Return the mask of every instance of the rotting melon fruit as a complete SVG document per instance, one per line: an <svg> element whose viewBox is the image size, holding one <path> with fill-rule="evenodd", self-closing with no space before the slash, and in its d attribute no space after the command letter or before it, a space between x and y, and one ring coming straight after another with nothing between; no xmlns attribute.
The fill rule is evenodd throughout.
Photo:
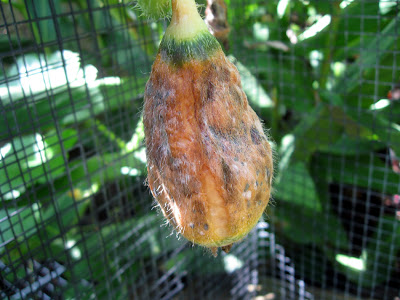
<svg viewBox="0 0 400 300"><path fill-rule="evenodd" d="M246 96L242 90L238 71L234 65L227 59L215 38L208 32L207 27L199 15L194 0L172 0L172 18L161 43L145 92L144 119L148 166L148 184L164 215L180 234L193 243L210 248L215 253L219 246L228 253L233 243L244 238L256 224L263 213L269 201L273 171L272 151L259 119L248 103Z"/></svg>

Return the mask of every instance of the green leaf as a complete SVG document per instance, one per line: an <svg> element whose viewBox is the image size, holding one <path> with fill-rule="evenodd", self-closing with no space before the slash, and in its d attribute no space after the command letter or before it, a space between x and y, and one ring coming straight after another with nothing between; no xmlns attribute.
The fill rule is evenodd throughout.
<svg viewBox="0 0 400 300"><path fill-rule="evenodd" d="M39 134L33 134L21 137L14 138L11 142L7 143L1 148L0 165L0 190L5 200L10 200L15 198L29 186L38 182L41 183L47 182L49 178L53 180L57 178L65 173L65 167L67 163L65 155L75 144L77 140L77 134L75 130L71 129L62 130L59 135L55 133L55 130L49 132L48 137L44 137Z"/></svg>
<svg viewBox="0 0 400 300"><path fill-rule="evenodd" d="M146 259L155 259L159 256L165 257L170 252L188 242L184 240L178 240L175 236L171 236L171 229L166 227L160 227L161 220L160 217L153 213L149 214L140 218L133 218L129 220L105 226L95 231L87 229L84 233L84 238L70 250L76 249L82 253L90 253L89 257L84 257L76 262L72 270L73 274L79 274L80 277L101 282L126 282L126 278L125 274L129 274L129 279L136 279L141 276L141 272L145 267ZM70 235L69 239L73 240L80 239L79 235Z"/></svg>
<svg viewBox="0 0 400 300"><path fill-rule="evenodd" d="M75 227L89 205L91 200L87 198L83 198L84 188L85 184L81 184L80 187L75 187L73 191L59 192L50 199L41 199L41 203L47 203L39 209L41 213L40 219L38 219L38 222L42 222L47 227L58 228L66 230L65 228ZM90 195L94 193L87 193Z"/></svg>
<svg viewBox="0 0 400 300"><path fill-rule="evenodd" d="M357 268L350 263L344 264L339 261L336 263L336 267L347 275L350 280L364 287L374 287L390 279L390 275L395 268L396 260L396 254L400 249L400 223L392 216L381 216L374 236L370 238L367 246L360 257L348 257L356 261L357 261Z"/></svg>
<svg viewBox="0 0 400 300"><path fill-rule="evenodd" d="M331 213L327 212L319 212L304 205L297 204L284 201L280 201L275 210L276 226L282 230L285 236L294 242L301 244L311 244L322 248L326 247L346 249L348 248L348 242L346 234L339 219Z"/></svg>
<svg viewBox="0 0 400 300"><path fill-rule="evenodd" d="M136 169L137 176L138 175L147 173L146 165L141 156L143 148L140 148L138 151L130 152L126 154L114 153L106 153L102 155L95 155L84 161L79 161L71 162L70 167L70 175L72 180L72 184L77 184L83 180L87 180L89 175L92 184L102 184L105 182L110 181L125 176L130 176L129 173L123 175L122 168L128 168L129 170Z"/></svg>
<svg viewBox="0 0 400 300"><path fill-rule="evenodd" d="M393 172L390 165L386 165L377 154L371 152L368 154L357 154L353 156L348 156L328 154L317 153L314 157L313 163L317 169L326 171L327 182L346 183L346 184L358 186L373 190L379 193L388 194L396 194L400 193L400 176Z"/></svg>
<svg viewBox="0 0 400 300"><path fill-rule="evenodd" d="M350 111L349 115L352 119L363 127L367 130L360 132L359 136L368 140L373 140L381 142L390 147L397 153L400 153L400 126L392 122L388 121L385 117L369 111L365 111L355 112Z"/></svg>
<svg viewBox="0 0 400 300"><path fill-rule="evenodd" d="M144 88L147 77L142 76L138 78L129 77L121 81L116 78L107 78L99 79L91 85L72 88L69 93L66 86L54 91L54 99L48 99L45 92L35 96L35 101L27 103L27 99L22 99L14 102L4 107L4 118L0 120L0 138L6 138L11 135L18 135L22 132L30 132L35 128L45 131L53 128L55 122L59 122L63 125L75 124L86 120L112 109L127 107L137 106L138 112L142 103L140 98L143 96ZM20 120L30 120L30 122L20 122ZM136 92L132 95L132 91Z"/></svg>
<svg viewBox="0 0 400 300"><path fill-rule="evenodd" d="M191 247L184 250L177 255L170 258L162 265L162 269L166 271L177 270L179 274L183 274L181 272L190 273L197 276L213 276L213 274L222 274L227 272L224 263L223 256L219 255L218 257L213 259L213 263L211 264L209 263L210 259L208 254L204 255L204 248L198 247Z"/></svg>
<svg viewBox="0 0 400 300"><path fill-rule="evenodd" d="M299 161L308 162L311 154L317 150L326 148L335 143L341 136L343 131L343 127L335 121L334 117L335 113L335 107L329 106L321 103L303 119L295 128L291 134L287 136L289 140L284 138L281 140L292 145L292 146L286 149L291 149L292 153L294 159ZM285 156L285 153L280 153L284 156Z"/></svg>
<svg viewBox="0 0 400 300"><path fill-rule="evenodd" d="M369 241L367 248L367 273L362 276L362 284L370 286L372 285L376 285L383 281L388 280L390 275L395 268L396 260L396 255L400 249L400 224L399 220L396 220L394 216L382 216L380 219L376 229L376 233Z"/></svg>
<svg viewBox="0 0 400 300"><path fill-rule="evenodd" d="M299 56L293 57L293 55L285 54L274 55L269 52L259 51L248 49L242 59L249 71L257 77L268 83L268 91L277 88L278 90L277 99L287 108L297 112L308 113L315 105L314 92L312 85L314 78L310 65L306 60ZM243 81L243 88L245 88L246 81ZM241 69L238 66L239 71L242 77ZM285 83L282 88L282 82ZM252 88L251 83L249 88Z"/></svg>
<svg viewBox="0 0 400 300"><path fill-rule="evenodd" d="M326 147L320 149L321 152L333 154L338 155L351 155L353 156L361 154L368 154L374 151L381 150L386 148L385 144L381 142L373 140L368 140L358 137L354 137L350 136L345 133L343 133L341 137L333 144Z"/></svg>
<svg viewBox="0 0 400 300"><path fill-rule="evenodd" d="M72 149L78 140L78 134L76 130L74 129L70 129L66 128L61 130L60 134L57 133L55 129L52 130L46 133L44 140L50 151L51 148L52 155L53 155L65 153Z"/></svg>
<svg viewBox="0 0 400 300"><path fill-rule="evenodd" d="M387 108L386 112L376 109L372 105L372 110L360 109L355 110L347 108L345 112L343 108L347 105L339 95L335 93L326 91L321 91L321 99L326 103L335 103L335 106L331 106L331 119L337 124L342 126L349 138L357 139L361 141L365 144L371 142L378 144L389 146L395 150L395 152L400 153L400 126L393 122L389 121L389 119L393 119L399 107L395 104L393 104ZM320 148L321 151L329 152L329 147ZM391 107L394 111L389 111Z"/></svg>
<svg viewBox="0 0 400 300"><path fill-rule="evenodd" d="M382 99L376 103L373 104L370 109L373 111L373 114L389 121L400 125L400 101L395 101L386 99Z"/></svg>
<svg viewBox="0 0 400 300"><path fill-rule="evenodd" d="M23 47L23 48L31 46L32 48L35 44L35 42L31 40L24 37L19 36L19 38L16 36L9 34L5 35L1 35L0 38L0 52L3 53L11 53L12 49L15 49L19 47ZM1 76L2 70L1 69L0 73L0 77L3 77Z"/></svg>
<svg viewBox="0 0 400 300"><path fill-rule="evenodd" d="M33 205L17 209L10 208L6 208L0 209L0 233L0 244L7 244L17 240L19 238L24 239L24 238L35 234L37 230L34 214L37 212L37 205ZM0 253L3 250L7 250L3 247L0 247Z"/></svg>
<svg viewBox="0 0 400 300"><path fill-rule="evenodd" d="M144 87L149 75L141 73L137 76L127 77L122 80L118 77L108 77L96 79L97 69L89 64L84 68L80 68L80 56L76 53L65 50L48 56L28 54L17 59L15 64L7 71L8 78L18 78L0 86L0 96L3 107L3 113L0 122L0 139L6 139L10 136L17 136L22 132L26 134L32 132L34 128L39 131L44 132L52 128L57 121L63 125L74 124L90 119L109 110L121 109L121 107L136 107L140 111L141 101L131 101L143 98ZM19 120L29 120L23 123Z"/></svg>
<svg viewBox="0 0 400 300"><path fill-rule="evenodd" d="M333 47L336 49L332 56L334 60L342 60L348 57L343 56L344 53L349 55L356 53L358 53L361 48L360 43L361 41L359 32L371 33L371 36L365 34L362 38L364 42L368 42L373 39L373 33L374 35L381 24L385 25L389 22L372 18L367 19L362 16L371 15L379 15L379 1L368 3L363 3L359 1L354 1L344 9L340 9L341 13L335 15L339 18L339 22ZM327 37L333 33L330 30L330 26L327 27L315 35L307 39L301 41L294 46L295 53L302 55L307 56L310 51L317 49L322 49L326 45ZM313 0L313 4L316 5L316 8L322 10L315 13L328 14L332 14L333 10L332 3L326 3L325 1ZM354 53L352 49L351 47L354 47ZM337 55L341 53L341 57Z"/></svg>
<svg viewBox="0 0 400 300"><path fill-rule="evenodd" d="M233 56L229 56L229 58L235 65L240 73L242 86L243 90L246 94L250 103L254 106L260 108L270 108L274 105L270 97L265 91L254 75L248 70L246 66L242 64L238 61Z"/></svg>
<svg viewBox="0 0 400 300"><path fill-rule="evenodd" d="M40 36L36 36L37 43L44 43L51 42L56 40L56 30L54 30L55 26L54 22L55 18L52 18L52 8L56 9L56 10L60 11L59 6L61 1L54 1L53 6L47 5L41 5L37 3L39 2L33 1L28 1L24 3L26 4L26 9L29 13L32 19L36 20L33 25L36 26Z"/></svg>
<svg viewBox="0 0 400 300"><path fill-rule="evenodd" d="M317 11L316 13L323 14L328 14L332 12L332 2L335 2L333 1L329 2L317 0L311 0L309 1L310 5L314 6Z"/></svg>
<svg viewBox="0 0 400 300"><path fill-rule="evenodd" d="M322 210L321 206L314 183L307 169L306 165L302 162L294 162L288 166L284 171L283 169L275 182L274 190L277 190L273 197L275 198L296 204L304 206L317 212L321 212Z"/></svg>
<svg viewBox="0 0 400 300"><path fill-rule="evenodd" d="M361 73L364 78L367 71L373 72L375 75L376 67L384 57L384 56L390 54L386 51L391 48L397 41L394 37L397 35L397 31L398 15L378 34L374 30L374 38L365 46L361 48L360 54L356 62L350 65L346 70L342 78L336 83L334 90L341 94L349 94L364 81L359 78Z"/></svg>
<svg viewBox="0 0 400 300"><path fill-rule="evenodd" d="M30 174L26 171L37 166L42 164L42 159L45 160L45 154L42 140L40 135L27 135L29 136L15 138L10 142L1 147L0 168L0 190L5 200L9 200L13 199L15 194L19 195L19 193L25 191L25 183L31 181Z"/></svg>

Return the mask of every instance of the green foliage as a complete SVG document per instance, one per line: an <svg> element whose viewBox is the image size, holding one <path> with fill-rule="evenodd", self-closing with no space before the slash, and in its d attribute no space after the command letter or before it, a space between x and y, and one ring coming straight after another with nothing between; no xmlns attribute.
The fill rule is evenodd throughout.
<svg viewBox="0 0 400 300"><path fill-rule="evenodd" d="M71 286L66 286L66 294L88 298L94 292L100 297L107 295L103 283L123 287L116 298L127 298L128 281L120 276L109 278L107 271L117 274L119 260L125 259L127 272L137 277L143 265L132 263L131 257L111 257L115 248L115 236L130 233L129 239L138 239L137 249L127 242L119 247L125 251L135 249L138 260L160 255L160 248L173 249L176 245L174 238L163 241L170 230L159 230L158 218L153 212L147 217L141 217L151 205L148 193L140 193L146 171L143 141L144 135L140 113L144 88L150 68L149 62L155 54L161 37L161 24L149 24L133 10L118 1L71 1L57 0L51 5L42 5L35 1L16 1L3 3L6 13L12 9L19 23L34 19L29 30L2 36L0 40L4 64L0 74L0 103L1 107L0 134L0 226L1 262L11 265L20 260L35 260L43 263L53 256L62 265L75 265L64 274ZM118 205L107 206L107 216L102 216L97 206L104 206L110 186L120 186L127 190ZM25 277L30 267L16 269L16 274L6 274L6 279L13 283ZM91 12L67 17L70 10ZM32 51L25 50L14 56L15 49L22 46ZM145 210L140 203L145 197L148 202ZM59 51L58 39L63 41L63 50ZM56 13L63 16L53 18ZM76 286L75 278L80 278ZM141 31L137 29L140 21ZM145 46L142 41L148 39Z"/></svg>
<svg viewBox="0 0 400 300"><path fill-rule="evenodd" d="M275 171L274 196L276 204L271 210L271 219L275 223L280 241L293 249L302 249L301 258L293 254L295 260L300 259L301 270L310 276L312 281L320 279L313 273L315 260L307 260L310 264L306 264L303 257L321 255L334 266L336 271L345 273L349 280L369 288L390 279L400 247L395 239L398 223L394 214L389 215L380 210L378 225L369 225L376 233L370 240L362 245L367 271L355 271L348 265L338 264L336 255L348 252L356 246L347 238L352 234L363 236L364 232L350 233L332 207L332 186L343 184L382 195L395 195L400 193L399 184L400 178L387 159L389 149L400 156L400 128L399 101L384 100L392 85L386 84L398 80L399 76L394 69L398 60L397 24L400 18L393 6L386 7L380 1L365 3L361 1L346 2L338 1L270 1L264 4L250 4L243 8L239 1L230 1L230 19L235 34L230 37L235 56L253 75L253 85L262 90L265 98L271 99L272 105L262 108L248 95L251 104L265 121L277 145L278 161ZM354 202L371 201L354 195ZM358 224L362 229L368 224Z"/></svg>

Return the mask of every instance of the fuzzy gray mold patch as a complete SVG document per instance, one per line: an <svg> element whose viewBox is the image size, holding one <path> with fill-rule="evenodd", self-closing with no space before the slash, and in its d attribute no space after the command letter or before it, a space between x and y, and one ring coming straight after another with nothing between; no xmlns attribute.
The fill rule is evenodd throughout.
<svg viewBox="0 0 400 300"><path fill-rule="evenodd" d="M221 164L223 173L223 177L226 188L229 188L227 187L232 186L233 176L233 175L228 164L223 160L222 160Z"/></svg>
<svg viewBox="0 0 400 300"><path fill-rule="evenodd" d="M250 130L251 138L253 143L257 145L259 145L261 143L262 139L260 134L256 128L254 127L256 126L252 126L252 128Z"/></svg>
<svg viewBox="0 0 400 300"><path fill-rule="evenodd" d="M207 88L206 98L204 99L206 103L209 103L214 101L215 99L215 88L214 84L210 81L208 81Z"/></svg>

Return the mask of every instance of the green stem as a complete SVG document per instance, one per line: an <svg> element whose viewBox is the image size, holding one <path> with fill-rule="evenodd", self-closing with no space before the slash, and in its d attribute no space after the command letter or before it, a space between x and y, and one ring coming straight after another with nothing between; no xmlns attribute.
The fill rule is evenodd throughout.
<svg viewBox="0 0 400 300"><path fill-rule="evenodd" d="M277 136L279 132L279 123L280 119L279 110L279 102L278 91L276 87L275 86L272 90L271 95L272 100L274 104L273 111L272 109L271 128L271 133L273 138L277 139Z"/></svg>
<svg viewBox="0 0 400 300"><path fill-rule="evenodd" d="M111 131L102 123L98 120L91 120L92 125L94 125L96 129L100 132L111 141L116 143L121 150L124 151L127 147L126 143L121 139L118 137Z"/></svg>
<svg viewBox="0 0 400 300"><path fill-rule="evenodd" d="M326 88L326 84L329 76L331 63L337 36L338 26L340 22L340 1L335 1L333 4L333 10L332 19L331 23L329 27L329 33L327 37L326 46L324 53L324 60L321 69L320 88Z"/></svg>

